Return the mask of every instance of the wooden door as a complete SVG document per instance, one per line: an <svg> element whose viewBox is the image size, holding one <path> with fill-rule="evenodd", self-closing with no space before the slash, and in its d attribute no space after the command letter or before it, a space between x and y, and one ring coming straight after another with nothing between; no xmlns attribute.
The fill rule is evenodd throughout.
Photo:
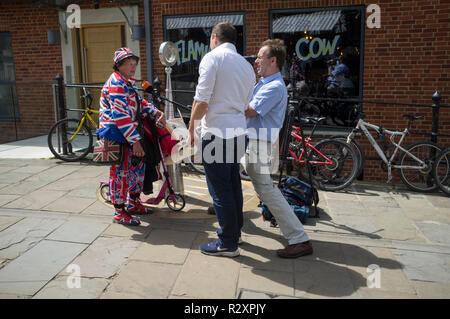
<svg viewBox="0 0 450 319"><path fill-rule="evenodd" d="M113 71L112 67L114 62L113 61L114 52L119 48L126 46L125 39L125 26L121 23L115 24L87 25L81 27L79 34L77 47L78 63L78 78L79 82L93 84L91 85L102 86ZM97 109L99 108L100 89L91 88L89 90L93 98L92 108Z"/></svg>

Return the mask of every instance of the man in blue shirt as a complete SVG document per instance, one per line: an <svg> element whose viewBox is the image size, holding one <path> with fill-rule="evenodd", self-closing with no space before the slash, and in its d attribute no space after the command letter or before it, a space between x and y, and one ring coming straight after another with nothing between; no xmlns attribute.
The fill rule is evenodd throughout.
<svg viewBox="0 0 450 319"><path fill-rule="evenodd" d="M274 167L274 157L278 160L278 136L284 120L287 104L287 90L283 79L280 73L286 58L286 49L282 40L272 39L264 42L259 52L255 63L259 77L261 77L254 90L253 95L245 114L247 118L247 125L249 141L245 157L245 168L259 197L273 214L279 225L282 233L288 241L288 246L284 249L276 250L279 257L286 258L295 258L313 253L312 245L302 225L279 190L274 184L270 174L270 166Z"/></svg>

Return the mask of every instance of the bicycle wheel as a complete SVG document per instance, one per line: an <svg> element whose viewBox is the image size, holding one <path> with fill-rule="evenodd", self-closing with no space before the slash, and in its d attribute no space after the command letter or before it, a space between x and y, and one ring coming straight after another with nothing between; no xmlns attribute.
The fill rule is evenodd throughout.
<svg viewBox="0 0 450 319"><path fill-rule="evenodd" d="M173 197L169 194L166 198L165 200L167 205L170 209L174 211L178 211L182 210L185 206L185 201L184 197L180 194L178 193L174 193L173 196L175 197Z"/></svg>
<svg viewBox="0 0 450 319"><path fill-rule="evenodd" d="M450 148L445 148L440 154L437 158L434 164L433 171L433 176L438 186L446 195L450 196Z"/></svg>
<svg viewBox="0 0 450 319"><path fill-rule="evenodd" d="M99 189L99 192L102 198L108 203L112 202L111 201L110 191L109 188L109 184L102 184Z"/></svg>
<svg viewBox="0 0 450 319"><path fill-rule="evenodd" d="M359 143L352 139L350 144L349 144L356 153L356 154L358 158L358 170L356 176L359 177L361 173L364 166L365 161L365 157L364 152L361 145ZM346 143L347 139L346 137L336 136L330 138L335 139L336 139Z"/></svg>
<svg viewBox="0 0 450 319"><path fill-rule="evenodd" d="M84 124L76 134L80 121L76 119L62 119L53 125L48 134L48 145L50 150L58 159L69 162L73 162L83 158L92 150L93 140L92 133Z"/></svg>
<svg viewBox="0 0 450 319"><path fill-rule="evenodd" d="M411 168L405 167L399 168L401 180L407 187L414 191L429 192L436 190L438 186L434 179L432 171L435 162L440 153L441 149L437 144L430 142L419 142L413 144L406 148L407 151L425 163L425 165L422 169L416 168ZM406 152L403 152L399 159L399 166L413 166L417 167L421 164L418 162Z"/></svg>
<svg viewBox="0 0 450 319"><path fill-rule="evenodd" d="M347 144L339 140L333 139L325 139L314 145L318 152L312 149L308 150L309 161L320 162L315 164L310 164L313 182L320 190L333 191L342 190L351 184L357 175L358 169L358 158L355 151ZM298 174L306 181L308 181L308 174L306 164L303 164ZM324 156L332 162L331 164L324 164L326 160L323 156Z"/></svg>

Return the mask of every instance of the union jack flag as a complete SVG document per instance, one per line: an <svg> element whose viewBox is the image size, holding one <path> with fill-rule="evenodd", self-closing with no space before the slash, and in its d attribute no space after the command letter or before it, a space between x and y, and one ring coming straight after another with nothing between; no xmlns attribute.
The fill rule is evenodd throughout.
<svg viewBox="0 0 450 319"><path fill-rule="evenodd" d="M101 139L97 141L97 145L94 147L93 158L93 162L104 163L119 163L121 160L121 156L120 152L121 150L122 144L112 140L106 139Z"/></svg>

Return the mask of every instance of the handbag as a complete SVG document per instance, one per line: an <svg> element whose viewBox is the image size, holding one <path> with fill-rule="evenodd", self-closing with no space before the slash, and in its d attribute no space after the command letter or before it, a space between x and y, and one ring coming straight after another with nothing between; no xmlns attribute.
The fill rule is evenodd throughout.
<svg viewBox="0 0 450 319"><path fill-rule="evenodd" d="M100 165L118 165L123 162L124 152L124 144L115 141L104 137L96 141L93 152L93 162Z"/></svg>

